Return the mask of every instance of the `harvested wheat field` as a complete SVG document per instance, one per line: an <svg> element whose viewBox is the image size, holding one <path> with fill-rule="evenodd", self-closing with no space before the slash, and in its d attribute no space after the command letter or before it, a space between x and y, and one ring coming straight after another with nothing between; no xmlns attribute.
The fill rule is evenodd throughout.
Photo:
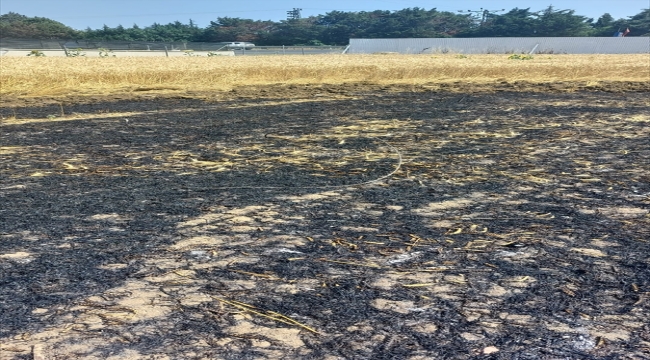
<svg viewBox="0 0 650 360"><path fill-rule="evenodd" d="M286 57L215 59L172 59L168 62L134 59L3 59L0 146L0 359L646 359L650 357L650 93L647 62L604 56L538 56L530 60L510 60L505 56L374 56Z"/></svg>

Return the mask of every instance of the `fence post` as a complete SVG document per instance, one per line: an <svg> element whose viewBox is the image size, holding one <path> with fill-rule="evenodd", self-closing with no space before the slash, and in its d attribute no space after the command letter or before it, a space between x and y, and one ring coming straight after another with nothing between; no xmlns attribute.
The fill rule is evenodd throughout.
<svg viewBox="0 0 650 360"><path fill-rule="evenodd" d="M69 55L67 47L64 45L62 47L67 58L68 56L69 58Z"/></svg>
<svg viewBox="0 0 650 360"><path fill-rule="evenodd" d="M285 47L286 46L282 45L282 51L283 55L286 55L285 51Z"/></svg>
<svg viewBox="0 0 650 360"><path fill-rule="evenodd" d="M165 45L165 51L166 57L170 57L169 56L167 45Z"/></svg>

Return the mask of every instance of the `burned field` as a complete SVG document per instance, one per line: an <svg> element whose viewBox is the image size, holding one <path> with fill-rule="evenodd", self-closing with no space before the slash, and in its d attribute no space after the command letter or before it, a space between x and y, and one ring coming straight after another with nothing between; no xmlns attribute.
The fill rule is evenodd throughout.
<svg viewBox="0 0 650 360"><path fill-rule="evenodd" d="M425 88L354 86L243 89L212 99L140 98L1 108L0 156L0 358L136 358L299 359L533 359L646 358L650 357L650 106L646 93L515 91L465 93L429 91Z"/></svg>

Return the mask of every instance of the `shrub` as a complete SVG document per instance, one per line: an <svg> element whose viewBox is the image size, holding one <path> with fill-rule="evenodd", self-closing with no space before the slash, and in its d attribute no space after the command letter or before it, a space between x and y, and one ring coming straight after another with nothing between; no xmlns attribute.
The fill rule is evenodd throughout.
<svg viewBox="0 0 650 360"><path fill-rule="evenodd" d="M525 55L513 54L509 56L508 59L515 60L530 60L534 58L530 55Z"/></svg>
<svg viewBox="0 0 650 360"><path fill-rule="evenodd" d="M113 52L114 51L104 48L99 48L99 57L103 58L112 57L116 57L115 53L114 55Z"/></svg>
<svg viewBox="0 0 650 360"><path fill-rule="evenodd" d="M44 57L46 56L42 51L36 50L31 50L31 52L26 55L29 56L40 57Z"/></svg>
<svg viewBox="0 0 650 360"><path fill-rule="evenodd" d="M81 48L77 48L77 49L70 51L67 52L67 56L70 57L85 57L86 55L86 54Z"/></svg>

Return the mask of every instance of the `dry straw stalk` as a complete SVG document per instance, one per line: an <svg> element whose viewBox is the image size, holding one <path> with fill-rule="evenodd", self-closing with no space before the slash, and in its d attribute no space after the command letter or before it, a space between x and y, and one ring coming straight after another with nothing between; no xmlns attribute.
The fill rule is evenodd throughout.
<svg viewBox="0 0 650 360"><path fill-rule="evenodd" d="M578 81L594 82L609 81L645 81L650 77L647 55L538 55L530 60L512 60L502 55L470 55L465 58L454 55L357 55L265 56L162 58L5 58L0 62L1 95L38 96L72 94L114 94L146 89L165 91L194 91L227 90L241 85L294 84L336 84L354 82L369 82L379 84L417 84L461 81L473 83L508 82L523 80L535 82Z"/></svg>

